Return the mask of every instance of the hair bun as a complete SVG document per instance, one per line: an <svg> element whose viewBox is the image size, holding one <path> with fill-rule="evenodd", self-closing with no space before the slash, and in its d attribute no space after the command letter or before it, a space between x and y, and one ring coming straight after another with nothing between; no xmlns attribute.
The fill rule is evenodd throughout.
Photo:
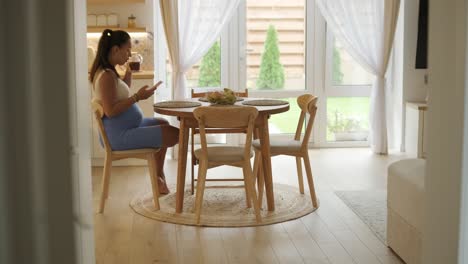
<svg viewBox="0 0 468 264"><path fill-rule="evenodd" d="M109 38L112 34L114 32L110 29L105 29L102 34L104 36L108 36Z"/></svg>

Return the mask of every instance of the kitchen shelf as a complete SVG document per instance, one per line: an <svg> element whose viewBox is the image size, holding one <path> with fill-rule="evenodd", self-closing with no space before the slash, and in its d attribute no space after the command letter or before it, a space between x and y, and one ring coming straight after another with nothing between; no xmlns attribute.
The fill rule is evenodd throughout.
<svg viewBox="0 0 468 264"><path fill-rule="evenodd" d="M87 32L90 33L102 33L105 29L118 30L122 30L130 33L137 32L146 32L146 28L144 27L126 28L119 27L95 26L88 26L87 28Z"/></svg>
<svg viewBox="0 0 468 264"><path fill-rule="evenodd" d="M145 0L87 0L87 4L90 5L98 5L107 4L111 5L118 4L126 4L141 3L145 4Z"/></svg>

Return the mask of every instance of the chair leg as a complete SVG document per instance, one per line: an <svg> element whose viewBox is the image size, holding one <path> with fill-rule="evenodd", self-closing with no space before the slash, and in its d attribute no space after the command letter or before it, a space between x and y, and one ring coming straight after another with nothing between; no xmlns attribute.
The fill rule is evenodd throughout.
<svg viewBox="0 0 468 264"><path fill-rule="evenodd" d="M102 187L100 203L98 213L103 213L105 205L106 199L108 198L108 194L110 178L112 163L112 159L106 154L102 179Z"/></svg>
<svg viewBox="0 0 468 264"><path fill-rule="evenodd" d="M191 132L191 193L193 196L194 192L194 172L194 168L196 164L196 158L194 154L194 132L192 127Z"/></svg>
<svg viewBox="0 0 468 264"><path fill-rule="evenodd" d="M200 161L199 166L199 170L197 182L197 188L196 195L195 208L196 222L198 226L200 223L201 207L202 209L203 197L204 193L206 176L208 167L207 161Z"/></svg>
<svg viewBox="0 0 468 264"><path fill-rule="evenodd" d="M258 188L258 184L259 178L257 177L258 175L259 161L258 163L259 159L259 154L256 150L254 158L253 171L253 177L254 183L256 180L257 184L257 188ZM257 191L258 193L258 190Z"/></svg>
<svg viewBox="0 0 468 264"><path fill-rule="evenodd" d="M151 183L152 187L153 199L154 205L156 210L160 210L159 197L159 187L156 163L156 158L155 154L149 154L147 159L150 176Z"/></svg>
<svg viewBox="0 0 468 264"><path fill-rule="evenodd" d="M253 172L254 182L256 179L257 183L257 187L258 197L260 208L262 207L263 193L263 189L264 181L262 173L262 165L261 152L257 151L256 150L254 161L254 165Z"/></svg>
<svg viewBox="0 0 468 264"><path fill-rule="evenodd" d="M245 165L244 163L243 169L244 177L245 184L249 190L249 195L252 200L254 207L257 222L261 222L260 207L260 205L257 198L257 193L256 193L254 184L253 180L252 169L250 166L250 161L247 161Z"/></svg>
<svg viewBox="0 0 468 264"><path fill-rule="evenodd" d="M315 207L313 208L318 208L318 204L315 190L312 173L309 157L307 152L304 157L304 163L306 171L308 182L309 188L313 206Z"/></svg>
<svg viewBox="0 0 468 264"><path fill-rule="evenodd" d="M252 207L251 200L251 196L252 198L251 194L250 189L249 189L245 180L245 177L244 180L244 186L246 198L246 206L247 208L251 208Z"/></svg>
<svg viewBox="0 0 468 264"><path fill-rule="evenodd" d="M304 188L303 181L302 168L301 159L300 157L296 157L296 163L298 179L300 193L303 194L304 194Z"/></svg>
<svg viewBox="0 0 468 264"><path fill-rule="evenodd" d="M263 200L263 196L265 189L265 187L264 174L262 157L260 155L259 161L259 165L258 176L257 176L259 179L259 197L262 199L259 199L259 202L261 208L262 206Z"/></svg>

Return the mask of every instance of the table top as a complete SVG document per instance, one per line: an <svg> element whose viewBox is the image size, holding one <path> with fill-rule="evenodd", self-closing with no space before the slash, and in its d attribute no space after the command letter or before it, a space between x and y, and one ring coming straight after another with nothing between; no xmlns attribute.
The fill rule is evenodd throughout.
<svg viewBox="0 0 468 264"><path fill-rule="evenodd" d="M155 112L163 115L183 117L193 117L193 111L198 107L178 108L168 108L154 107ZM283 104L285 105L265 106L252 106L256 107L260 114L275 114L285 112L289 110L289 104ZM199 98L194 98L192 99L185 99L188 101L193 101L200 102L201 106L211 106L210 102L202 102L197 99ZM235 105L246 106L242 104L243 100L235 103ZM245 100L257 100L262 98L245 98ZM223 107L225 106L219 105L218 105L212 107Z"/></svg>

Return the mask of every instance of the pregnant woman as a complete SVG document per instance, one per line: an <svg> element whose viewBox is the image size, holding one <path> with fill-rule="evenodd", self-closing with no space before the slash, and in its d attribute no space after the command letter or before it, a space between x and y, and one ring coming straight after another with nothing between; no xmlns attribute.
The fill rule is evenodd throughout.
<svg viewBox="0 0 468 264"><path fill-rule="evenodd" d="M131 39L127 32L118 30L114 31L107 29L103 31L98 46L97 53L90 72L90 80L93 84L93 94L94 98L101 100L104 110L103 125L113 150L123 150L143 148L161 148L155 161L158 169L159 191L162 195L169 193L165 180L164 167L165 155L168 147L174 146L178 141L178 128L171 126L165 119L159 118L144 118L141 109L136 103L141 100L145 100L153 95L155 91L162 82L161 81L152 87L145 86L140 88L135 94L131 95L130 90L132 75L131 70L127 67L123 78L120 77L116 69L116 65L124 65L128 60L131 54Z"/></svg>

